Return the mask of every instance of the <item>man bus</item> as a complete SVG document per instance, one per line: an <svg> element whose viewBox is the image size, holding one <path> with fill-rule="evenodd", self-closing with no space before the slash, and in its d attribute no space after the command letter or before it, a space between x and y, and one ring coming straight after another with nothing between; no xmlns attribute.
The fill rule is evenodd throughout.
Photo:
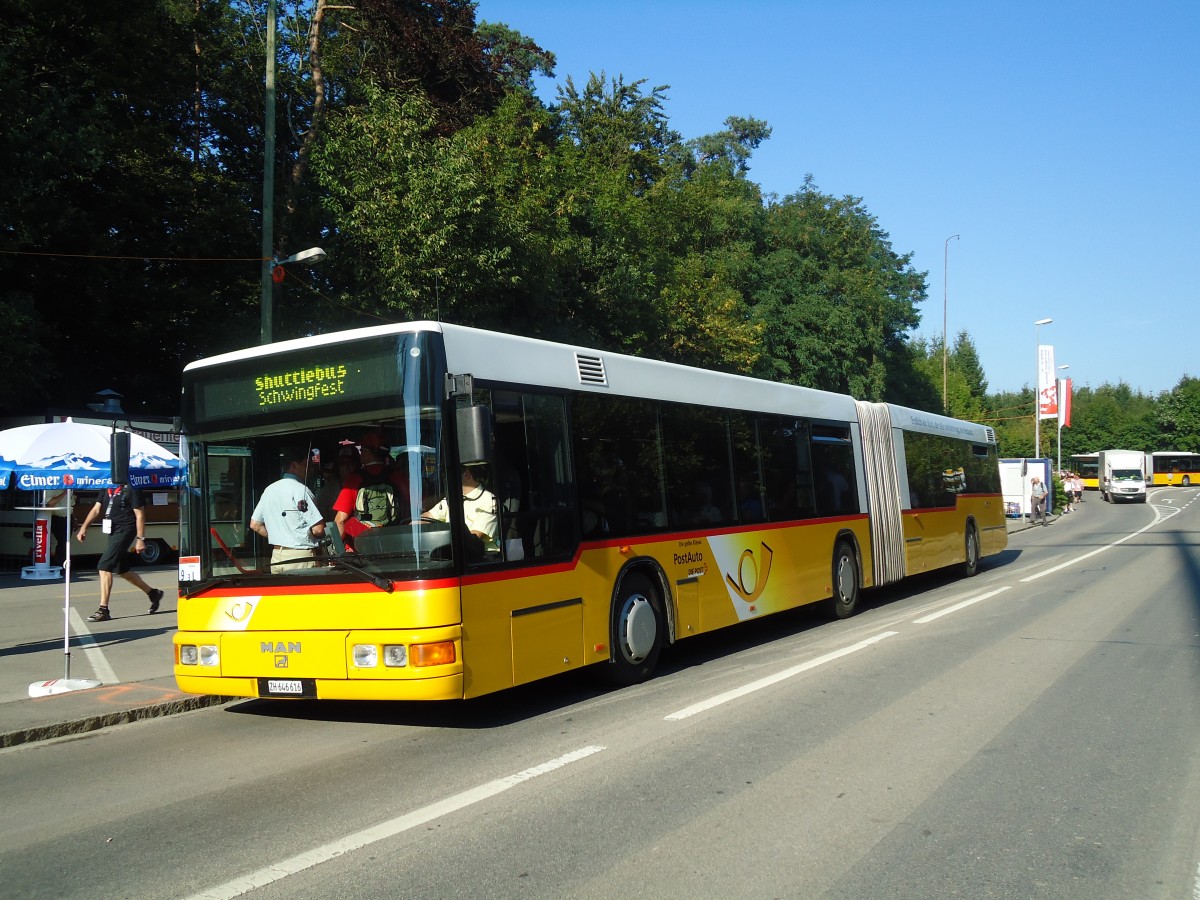
<svg viewBox="0 0 1200 900"><path fill-rule="evenodd" d="M620 684L649 676L664 646L803 604L822 603L837 617L855 613L862 590L955 564L969 575L1008 542L994 434L989 427L887 404L859 402L849 396L447 324L416 322L313 337L235 352L193 363L184 372L183 444L190 480L182 496L179 623L174 673L183 691L227 696L413 700L473 697L590 665ZM386 526L361 529L350 542L326 521L323 565L296 569L244 520L262 489L279 476L281 449L298 445L308 451L310 487L323 461L350 445L383 447L398 475L400 514ZM466 466L495 500L495 541L480 540L467 526L461 474ZM443 499L449 522L427 515Z"/></svg>

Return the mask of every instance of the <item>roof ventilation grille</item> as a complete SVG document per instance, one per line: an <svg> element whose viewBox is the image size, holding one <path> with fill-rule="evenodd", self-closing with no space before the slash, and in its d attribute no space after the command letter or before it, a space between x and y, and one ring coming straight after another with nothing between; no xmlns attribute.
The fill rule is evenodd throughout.
<svg viewBox="0 0 1200 900"><path fill-rule="evenodd" d="M589 356L578 353L575 354L580 384L607 386L607 379L603 359L598 356Z"/></svg>

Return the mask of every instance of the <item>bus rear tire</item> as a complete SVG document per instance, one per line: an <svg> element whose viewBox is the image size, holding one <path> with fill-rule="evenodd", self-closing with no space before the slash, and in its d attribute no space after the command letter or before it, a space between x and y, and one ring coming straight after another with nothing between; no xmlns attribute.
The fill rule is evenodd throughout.
<svg viewBox="0 0 1200 900"><path fill-rule="evenodd" d="M978 572L981 553L978 533L974 523L969 523L966 528L965 541L965 559L963 565L963 573L965 577L973 577Z"/></svg>
<svg viewBox="0 0 1200 900"><path fill-rule="evenodd" d="M831 615L839 620L853 616L857 609L860 587L860 580L856 554L852 545L847 540L839 540L835 546L832 564L832 577L833 593L827 604Z"/></svg>
<svg viewBox="0 0 1200 900"><path fill-rule="evenodd" d="M656 667L663 646L665 617L662 608L662 601L649 578L637 571L623 577L614 598L611 633L612 659L602 670L605 678L610 683L625 686L640 683L650 676Z"/></svg>

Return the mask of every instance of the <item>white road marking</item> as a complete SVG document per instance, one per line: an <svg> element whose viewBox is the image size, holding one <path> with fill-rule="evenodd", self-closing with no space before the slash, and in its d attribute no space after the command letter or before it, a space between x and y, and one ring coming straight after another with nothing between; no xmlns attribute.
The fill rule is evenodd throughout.
<svg viewBox="0 0 1200 900"><path fill-rule="evenodd" d="M1019 580L1023 583L1031 582L1076 564L1115 547L1141 534L1160 523L1163 517L1158 507L1152 507L1155 514L1154 520L1145 526L1111 543L1071 559L1056 566L1051 567Z"/></svg>
<svg viewBox="0 0 1200 900"><path fill-rule="evenodd" d="M88 628L85 621L75 608L71 606L70 613L72 627L76 634L80 646L83 650L97 678L104 684L118 684L119 680L93 635Z"/></svg>
<svg viewBox="0 0 1200 900"><path fill-rule="evenodd" d="M699 702L664 717L669 721L676 721L684 719L785 680L799 674L852 653L866 648L888 637L898 634L894 631L887 631L864 640L858 643L832 652L798 665Z"/></svg>
<svg viewBox="0 0 1200 900"><path fill-rule="evenodd" d="M913 620L914 624L924 624L930 622L950 613L960 610L1009 590L1011 586L1004 586L997 589L963 601L917 619Z"/></svg>
<svg viewBox="0 0 1200 900"><path fill-rule="evenodd" d="M598 746L588 746L534 767L478 786L375 826L360 831L193 895L189 900L231 900L262 886L276 882L335 858L386 839L504 792L529 780L590 756L606 748Z"/></svg>

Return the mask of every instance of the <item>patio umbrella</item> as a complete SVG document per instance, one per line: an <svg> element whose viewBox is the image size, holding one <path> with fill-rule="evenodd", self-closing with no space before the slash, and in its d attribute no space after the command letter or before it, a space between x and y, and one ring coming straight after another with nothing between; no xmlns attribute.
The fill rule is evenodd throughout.
<svg viewBox="0 0 1200 900"><path fill-rule="evenodd" d="M23 426L0 431L0 488L13 487L26 490L93 489L111 486L110 442L113 429L107 426L78 423L67 421ZM130 433L130 486L136 489L176 486L183 478L183 465L178 457L141 435Z"/></svg>
<svg viewBox="0 0 1200 900"><path fill-rule="evenodd" d="M23 426L0 431L0 489L11 487L26 490L67 490L65 512L70 515L73 490L111 487L111 439L114 428L67 421ZM141 435L130 433L129 485L136 489L175 487L185 479L185 466L178 457ZM64 563L64 678L29 685L30 696L39 696L99 686L99 681L70 678L70 538L68 534Z"/></svg>

